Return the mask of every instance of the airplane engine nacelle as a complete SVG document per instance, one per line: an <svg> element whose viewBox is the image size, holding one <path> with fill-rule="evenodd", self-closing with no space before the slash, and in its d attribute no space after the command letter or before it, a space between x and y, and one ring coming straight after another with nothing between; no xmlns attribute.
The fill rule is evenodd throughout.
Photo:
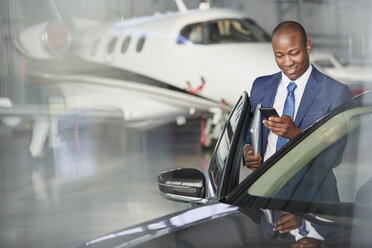
<svg viewBox="0 0 372 248"><path fill-rule="evenodd" d="M55 22L49 22L47 23L39 24L28 28L22 31L19 35L15 41L17 48L26 56L36 59L53 59L57 58L62 57L65 53L70 47L71 43L71 35L69 31L66 26L61 23Z"/></svg>

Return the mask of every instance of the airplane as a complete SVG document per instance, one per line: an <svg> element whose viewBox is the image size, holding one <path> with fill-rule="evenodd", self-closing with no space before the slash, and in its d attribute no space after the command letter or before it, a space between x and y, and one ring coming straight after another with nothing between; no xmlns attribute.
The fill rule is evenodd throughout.
<svg viewBox="0 0 372 248"><path fill-rule="evenodd" d="M271 49L271 37L251 18L245 14L235 10L216 8L212 8L206 3L201 3L200 8L188 10L181 0L175 0L180 11L101 24L95 21L72 17L67 14L53 1L48 2L57 19L34 25L23 30L14 42L19 51L37 65L32 72L33 80L49 90L48 94L55 100L54 94L60 95L65 108L82 108L115 109L122 111L125 123L131 127L144 127L156 125L174 120L181 124L191 117L202 117L202 144L206 146L216 139L232 106L243 90L249 90L256 77L278 71Z"/></svg>

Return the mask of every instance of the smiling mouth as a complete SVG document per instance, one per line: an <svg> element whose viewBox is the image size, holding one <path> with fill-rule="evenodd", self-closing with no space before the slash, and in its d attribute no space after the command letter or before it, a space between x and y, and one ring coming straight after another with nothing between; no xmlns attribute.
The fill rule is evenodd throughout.
<svg viewBox="0 0 372 248"><path fill-rule="evenodd" d="M287 70L288 74L294 74L296 71L296 69L294 68Z"/></svg>

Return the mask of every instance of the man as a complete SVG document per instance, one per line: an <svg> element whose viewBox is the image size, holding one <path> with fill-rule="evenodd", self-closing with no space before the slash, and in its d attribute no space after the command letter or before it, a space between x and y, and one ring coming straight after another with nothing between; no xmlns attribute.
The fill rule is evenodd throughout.
<svg viewBox="0 0 372 248"><path fill-rule="evenodd" d="M294 117L284 115L280 117L273 117L263 120L264 127L262 132L261 153L254 156L252 150L248 145L245 149L245 161L248 168L255 169L262 163L262 154L264 154L264 161L277 151L276 144L279 136L290 140L303 130L309 126L315 121L342 103L349 99L350 95L348 87L321 73L314 67L310 63L309 56L311 48L311 41L307 39L306 33L303 28L299 23L292 21L287 21L278 25L274 30L272 36L272 45L276 62L281 72L272 75L260 77L255 80L253 84L250 96L250 100L254 113L256 104L261 103L261 107L274 107L277 111L279 115L282 115L288 90L287 87L293 81L296 85L294 91ZM250 141L246 140L247 145Z"/></svg>
<svg viewBox="0 0 372 248"><path fill-rule="evenodd" d="M286 143L318 119L334 108L348 100L350 96L348 87L321 73L314 67L310 63L309 56L311 48L311 41L307 39L306 33L302 26L298 23L293 21L287 21L278 25L274 30L272 36L272 46L276 62L281 72L272 75L260 77L255 80L253 84L250 96L250 101L254 111L258 103L261 103L261 107L274 107L277 111L279 115L278 117L271 116L263 121L261 148L261 154L253 155L252 147L249 145L244 146L244 153L245 163L248 168L255 170L259 166ZM298 227L303 223L302 219L288 213L282 212L274 224L274 231L278 231L286 233ZM245 143L250 145L250 138L248 135Z"/></svg>

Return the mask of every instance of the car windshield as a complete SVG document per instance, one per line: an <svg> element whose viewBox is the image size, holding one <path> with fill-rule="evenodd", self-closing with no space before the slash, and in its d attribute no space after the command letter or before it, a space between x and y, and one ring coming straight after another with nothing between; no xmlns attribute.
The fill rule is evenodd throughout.
<svg viewBox="0 0 372 248"><path fill-rule="evenodd" d="M369 151L372 144L372 130L370 126L372 119L372 105L363 105L347 109L334 116L314 130L298 144L290 150L268 169L247 191L251 195L270 198L308 202L331 203L346 203L367 204L371 207L372 171L372 155Z"/></svg>

